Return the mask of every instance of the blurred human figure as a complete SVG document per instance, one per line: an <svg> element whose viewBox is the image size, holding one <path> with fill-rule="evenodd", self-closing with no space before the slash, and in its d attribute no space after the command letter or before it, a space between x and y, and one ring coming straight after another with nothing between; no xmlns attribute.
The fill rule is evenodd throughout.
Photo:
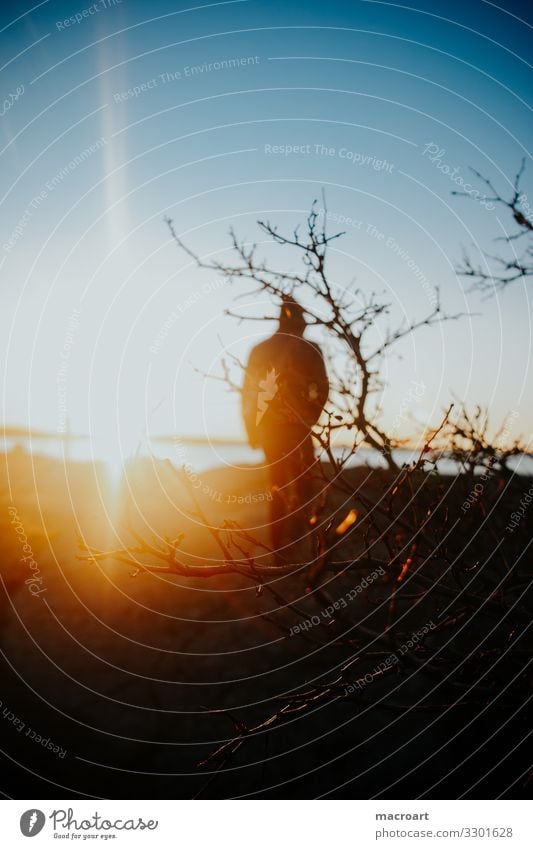
<svg viewBox="0 0 533 849"><path fill-rule="evenodd" d="M277 551L285 539L292 540L306 514L305 505L312 499L311 471L315 461L311 433L312 426L317 422L328 397L329 383L321 348L314 343L304 339L306 324L303 307L290 296L283 296L278 331L251 351L246 370L242 395L243 416L250 446L263 449L269 472L272 496L271 505L271 543Z"/></svg>

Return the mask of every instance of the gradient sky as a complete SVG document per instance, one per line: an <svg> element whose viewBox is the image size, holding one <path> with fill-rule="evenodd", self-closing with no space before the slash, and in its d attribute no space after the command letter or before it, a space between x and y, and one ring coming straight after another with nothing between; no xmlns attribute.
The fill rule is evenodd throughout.
<svg viewBox="0 0 533 849"><path fill-rule="evenodd" d="M384 422L391 426L414 378L427 385L423 398L411 411L420 422L436 422L452 396L490 406L495 424L513 409L513 432L531 433L531 287L521 283L488 300L471 293L455 272L464 244L474 257L511 226L504 209L489 210L450 193L455 187L439 162L467 178L469 165L490 176L505 195L523 156L529 157L531 66L528 62L532 15L524 2L418 2L419 7L380 2L257 2L253 0L206 4L101 0L97 3L49 1L37 5L3 2L0 9L2 98L10 98L0 119L1 169L0 319L5 422L55 430L61 418L57 378L63 365L70 428L110 442L119 432L126 453L143 432L242 436L237 398L217 383L203 380L194 369L218 373L224 350L244 359L252 344L274 329L274 324L238 323L222 314L243 291L196 269L171 241L163 216L172 216L177 230L200 254L224 256L230 225L246 239L260 238L254 222L261 216L292 229L324 187L330 214L355 219L331 257L331 275L339 287L355 278L362 289L384 291L396 319L421 317L432 307L426 290L404 259L411 257L430 283L440 285L443 307L452 312L467 310L477 315L436 329L420 331L385 362L389 385L383 395ZM250 315L273 314L273 306L255 296L237 302ZM188 69L230 59L248 59L248 65L193 73ZM303 146L304 151L287 155L267 151L274 145ZM297 258L265 248L265 254L294 267ZM533 199L533 169L527 164L523 190ZM441 155L434 163L424 151L432 143ZM63 21L86 10L87 16L67 26ZM394 238L405 258L386 244ZM91 146L78 165L68 165ZM126 93L146 83L140 95Z"/></svg>

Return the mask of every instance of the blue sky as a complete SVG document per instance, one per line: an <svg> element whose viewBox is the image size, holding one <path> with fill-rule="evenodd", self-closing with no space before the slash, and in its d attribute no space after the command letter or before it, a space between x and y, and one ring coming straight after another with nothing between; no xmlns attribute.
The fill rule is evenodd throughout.
<svg viewBox="0 0 533 849"><path fill-rule="evenodd" d="M451 195L450 170L467 179L469 165L489 176L505 194L523 156L529 157L531 68L528 64L532 17L525 3L425 2L418 8L383 2L270 3L247 0L226 3L50 2L38 4L3 3L0 12L3 114L0 120L1 309L0 316L3 374L3 417L5 422L57 429L62 398L73 430L111 439L118 433L127 449L143 432L242 436L237 399L216 382L202 380L195 369L218 373L224 351L244 359L251 346L274 328L274 324L236 323L222 314L243 291L196 270L171 242L163 218L170 214L179 232L202 254L224 256L230 225L244 238L257 239L256 218L269 218L292 229L324 187L332 220L351 219L331 258L331 275L339 287L356 278L362 289L384 291L395 319L420 317L432 307L422 278L440 287L445 309L476 313L462 321L419 333L384 364L389 384L382 398L384 421L391 425L413 379L422 380L427 388L414 414L422 422L435 422L452 395L490 406L496 422L514 409L514 431L531 432L531 304L528 286L520 284L488 301L470 293L455 272L464 244L474 257L511 224L503 213ZM273 314L272 306L255 297L239 300L239 308L252 315ZM533 171L528 163L523 190L533 198Z"/></svg>

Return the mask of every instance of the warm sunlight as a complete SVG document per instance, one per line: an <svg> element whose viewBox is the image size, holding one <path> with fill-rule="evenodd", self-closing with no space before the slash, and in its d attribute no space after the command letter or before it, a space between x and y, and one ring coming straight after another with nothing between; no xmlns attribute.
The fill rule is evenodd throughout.
<svg viewBox="0 0 533 849"><path fill-rule="evenodd" d="M531 697L533 473L533 161L531 157L531 6L521 0L401 1L131 0L4 0L0 5L0 370L0 833L9 847L72 840L137 839L125 823L147 819L140 842L151 846L339 846L436 849L435 837L477 837L521 849L513 804L532 789L527 705ZM202 817L206 799L266 801L262 814L225 815L224 805ZM289 818L275 806L292 799ZM328 799L344 805L338 817Z"/></svg>
<svg viewBox="0 0 533 849"><path fill-rule="evenodd" d="M125 467L140 451L142 444L142 425L126 419L121 423L120 432L110 432L96 437L90 441L90 450L96 462L101 461L105 464L106 471L113 496L118 495Z"/></svg>

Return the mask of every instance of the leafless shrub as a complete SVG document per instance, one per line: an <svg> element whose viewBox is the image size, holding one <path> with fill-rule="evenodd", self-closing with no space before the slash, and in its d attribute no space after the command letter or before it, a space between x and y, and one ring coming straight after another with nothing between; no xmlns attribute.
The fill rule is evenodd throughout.
<svg viewBox="0 0 533 849"><path fill-rule="evenodd" d="M512 193L509 198L503 198L494 187L491 181L473 169L469 169L488 188L492 195L483 199L506 208L518 228L516 232L496 239L507 243L508 256L485 254L486 260L485 267L472 262L468 255L464 253L462 265L457 269L459 274L472 279L472 288L490 296L496 292L506 290L509 285L515 282L526 279L533 274L533 243L532 238L533 226L530 203L521 188L521 181L525 168L524 158L514 180ZM468 193L451 192L459 196L471 197Z"/></svg>
<svg viewBox="0 0 533 849"><path fill-rule="evenodd" d="M188 566L180 556L181 538L147 541L132 528L133 546L101 552L81 540L82 558L92 562L115 558L133 568L134 576L147 570L206 580L231 573L256 586L258 596L274 598L276 612L264 611L262 615L285 641L300 645L303 656L310 646L333 648L337 653L336 673L326 672L301 692L292 693L261 721L250 725L222 710L233 728L228 738L203 764L221 768L253 737L328 703L347 700L360 713L380 699L391 710L405 709L397 690L420 672L425 683L415 708L426 711L467 704L486 707L505 680L507 699L524 692L525 636L531 620L531 605L527 603L528 573L524 559L526 522L511 535L502 532L514 478L509 462L526 448L519 440L508 446L506 424L491 438L486 413L449 406L438 428L423 435L418 457L400 468L393 454L396 443L379 424L369 400L382 386L379 366L397 341L421 328L448 319L438 304L426 318L389 331L377 349L366 343L369 328L388 312L389 305L358 291L338 293L328 278L326 264L327 247L342 234L328 236L313 205L304 235L283 236L268 222L259 225L277 243L300 251L304 265L300 274L271 268L257 259L257 249L240 243L232 232L235 265L203 261L183 245L171 221L167 222L177 243L202 267L250 283L273 296L311 292L315 306L306 310L311 323L322 327L344 352L344 366L332 365L333 394L327 413L314 433L322 454L315 473L322 485L307 528L313 543L313 557L271 564L275 551L232 519L213 526L189 485L192 512L219 546L220 563ZM349 462L363 443L379 451L389 468L371 472L352 468ZM349 589L377 571L380 577L357 594L358 604L341 604ZM351 436L343 455L333 449L338 431ZM454 460L457 475L437 474L441 459ZM483 487L467 510L460 509L483 474ZM415 632L425 634L408 653L400 650ZM365 676L373 685L357 688L354 683ZM188 478L176 470L184 487ZM240 385L226 373L236 391Z"/></svg>
<svg viewBox="0 0 533 849"><path fill-rule="evenodd" d="M254 284L254 292L265 292L278 298L285 294L306 296L312 305L305 308L308 324L323 329L330 346L328 365L331 387L330 400L332 409L322 427L315 430L315 436L331 463L345 465L360 445L365 444L380 452L390 469L398 469L392 451L396 443L379 424L379 412L373 399L385 388L382 376L383 362L398 342L423 327L431 327L444 321L459 319L463 314L448 315L442 311L438 287L432 310L422 318L384 329L380 343L372 342L372 332L378 323L389 316L392 307L374 292L368 293L350 286L340 289L328 276L328 247L344 233L327 234L327 205L323 199L323 209L319 212L315 201L307 218L305 235L301 235L298 227L291 235L284 235L270 222L259 221L258 226L275 244L295 250L301 256L302 272L290 272L270 266L258 257L257 246L239 241L234 231L230 231L231 244L235 257L235 263L226 264L219 261L205 261L186 246L177 233L171 219L167 219L167 225L178 246L193 258L198 267L223 275L226 279ZM352 447L343 461L335 460L330 449L334 434L337 441L342 435ZM227 313L241 320L247 318L228 309ZM227 371L223 378L231 380Z"/></svg>

